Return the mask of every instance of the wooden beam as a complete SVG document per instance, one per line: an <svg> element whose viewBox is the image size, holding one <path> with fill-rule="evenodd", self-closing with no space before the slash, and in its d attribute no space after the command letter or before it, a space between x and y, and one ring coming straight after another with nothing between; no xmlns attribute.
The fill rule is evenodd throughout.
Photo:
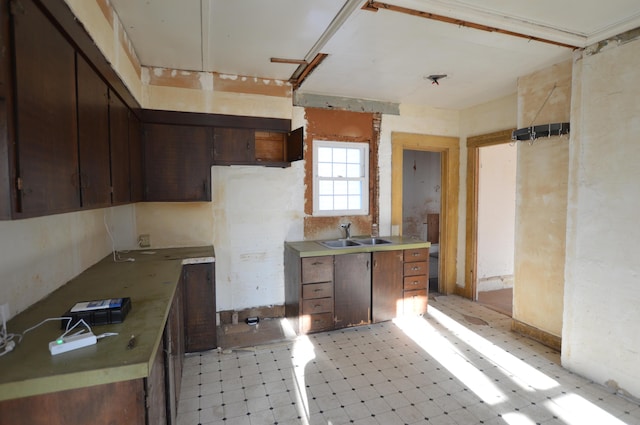
<svg viewBox="0 0 640 425"><path fill-rule="evenodd" d="M302 83L320 64L328 55L324 53L318 53L311 62L306 65L300 65L304 67L302 71L298 77L289 81L293 86L294 90L300 87Z"/></svg>
<svg viewBox="0 0 640 425"><path fill-rule="evenodd" d="M298 59L294 59L278 58L273 57L271 58L270 59L271 63L280 63L291 64L304 65L308 63L303 59L302 60Z"/></svg>
<svg viewBox="0 0 640 425"><path fill-rule="evenodd" d="M494 32L524 39L550 44L575 50L579 48L579 46L570 45L552 40L533 36L498 28L445 16L394 5L376 1L368 1L361 9L377 12L380 9L388 10L437 21L453 24L460 27L465 27L490 32Z"/></svg>

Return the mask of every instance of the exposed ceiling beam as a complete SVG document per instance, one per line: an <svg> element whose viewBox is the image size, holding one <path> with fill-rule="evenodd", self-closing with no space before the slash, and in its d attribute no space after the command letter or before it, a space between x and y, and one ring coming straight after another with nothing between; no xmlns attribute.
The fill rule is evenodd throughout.
<svg viewBox="0 0 640 425"><path fill-rule="evenodd" d="M295 91L309 75L328 55L324 53L318 53L309 63L304 65L300 65L301 71L298 76L290 78L290 82L292 85Z"/></svg>
<svg viewBox="0 0 640 425"><path fill-rule="evenodd" d="M388 10L405 14L452 24L461 27L465 27L490 32L494 32L525 39L554 45L571 49L578 49L578 46L563 43L548 39L525 34L513 31L498 28L437 14L426 12L404 7L376 1L370 0L361 9L376 12L380 9Z"/></svg>

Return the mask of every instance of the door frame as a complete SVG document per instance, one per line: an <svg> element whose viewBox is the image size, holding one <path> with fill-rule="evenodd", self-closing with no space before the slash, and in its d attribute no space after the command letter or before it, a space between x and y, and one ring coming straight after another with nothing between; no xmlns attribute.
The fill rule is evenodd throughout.
<svg viewBox="0 0 640 425"><path fill-rule="evenodd" d="M478 219L478 197L479 163L479 148L503 144L512 142L512 133L514 129L509 129L467 138L467 171L466 194L466 222L465 271L465 282L460 295L472 300L476 299L477 275L475 272L477 267Z"/></svg>
<svg viewBox="0 0 640 425"><path fill-rule="evenodd" d="M392 132L391 136L392 148L392 197L391 220L392 226L397 225L401 236L402 235L403 157L404 150L427 151L441 153L441 182L442 192L441 196L439 274L439 290L445 294L457 293L459 289L456 284L457 274L456 264L457 252L459 192L459 165L460 139L455 137L438 136L398 132Z"/></svg>

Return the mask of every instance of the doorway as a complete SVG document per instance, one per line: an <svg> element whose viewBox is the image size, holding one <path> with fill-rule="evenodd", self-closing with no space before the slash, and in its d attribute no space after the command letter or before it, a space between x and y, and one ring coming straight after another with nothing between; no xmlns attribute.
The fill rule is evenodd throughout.
<svg viewBox="0 0 640 425"><path fill-rule="evenodd" d="M442 187L441 166L441 152L436 152L412 150L408 149L403 151L402 222L402 232L403 236L418 240L429 241L431 245L429 252L429 293L439 292L439 217L441 213L441 192Z"/></svg>
<svg viewBox="0 0 640 425"><path fill-rule="evenodd" d="M469 138L467 142L468 150L467 201L467 253L466 258L467 270L465 282L466 292L470 298L511 317L513 305L515 210L517 147L511 143L511 129L487 135Z"/></svg>
<svg viewBox="0 0 640 425"><path fill-rule="evenodd" d="M392 158L391 217L392 233L404 236L403 231L403 186L404 154L406 150L435 152L440 154L441 196L440 203L439 226L438 287L441 294L461 293L463 287L456 284L457 271L456 266L458 220L459 168L459 138L427 135L421 134L392 132Z"/></svg>

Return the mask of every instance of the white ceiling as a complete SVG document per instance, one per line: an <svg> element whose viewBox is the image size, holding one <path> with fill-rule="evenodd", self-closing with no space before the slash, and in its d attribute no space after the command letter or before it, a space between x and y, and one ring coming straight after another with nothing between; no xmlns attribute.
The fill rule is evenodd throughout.
<svg viewBox="0 0 640 425"><path fill-rule="evenodd" d="M414 104L453 109L460 109L483 103L515 92L518 77L570 58L573 49L495 32L490 32L381 9L376 12L361 10L366 0L136 0L110 0L144 66L216 72L273 79L289 80L299 65L271 63L270 58L312 59L316 50L329 55L302 84L298 91L305 93ZM586 46L640 26L640 0L389 0L385 3L440 15L580 47ZM346 21L327 39L320 38L344 6ZM437 86L424 78L431 74L448 74Z"/></svg>

